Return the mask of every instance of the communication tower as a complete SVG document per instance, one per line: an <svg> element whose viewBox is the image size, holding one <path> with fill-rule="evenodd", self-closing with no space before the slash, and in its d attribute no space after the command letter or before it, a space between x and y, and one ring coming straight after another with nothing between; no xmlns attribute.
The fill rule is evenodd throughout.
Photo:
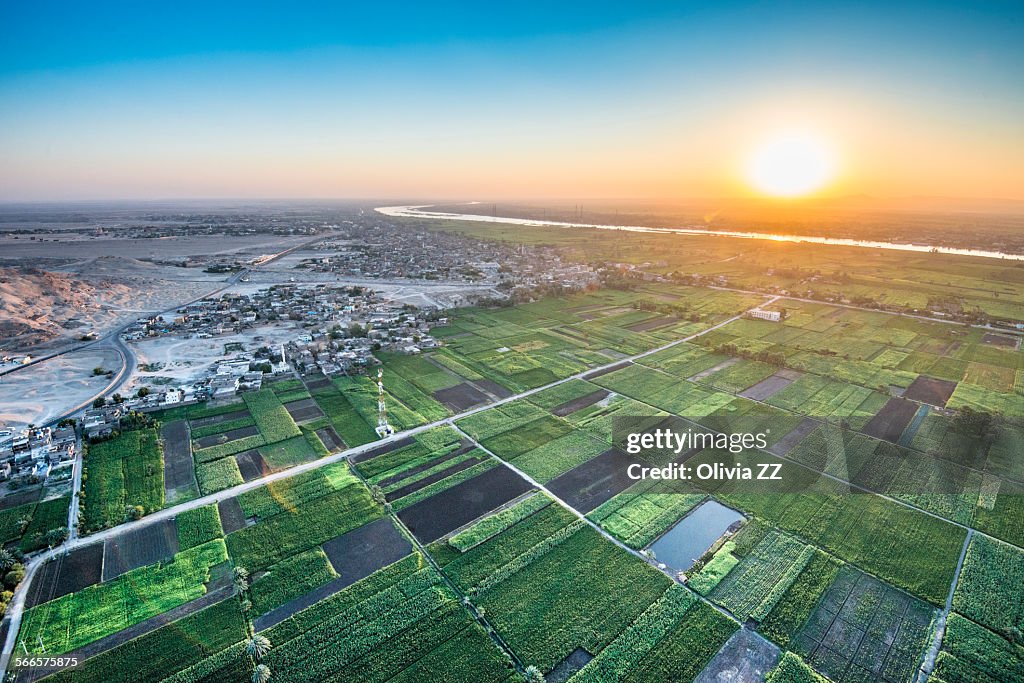
<svg viewBox="0 0 1024 683"><path fill-rule="evenodd" d="M377 378L378 396L378 422L375 432L382 438L389 436L395 433L394 428L388 423L384 389L382 380L383 374L383 368L378 368Z"/></svg>

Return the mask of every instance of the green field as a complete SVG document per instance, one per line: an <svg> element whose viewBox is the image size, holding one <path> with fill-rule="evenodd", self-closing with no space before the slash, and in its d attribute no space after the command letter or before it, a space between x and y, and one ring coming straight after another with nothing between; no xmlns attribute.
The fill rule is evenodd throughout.
<svg viewBox="0 0 1024 683"><path fill-rule="evenodd" d="M157 429L151 427L124 432L109 440L89 446L84 460L83 489L84 506L81 523L84 531L89 532L119 524L132 516L131 508L139 505L146 514L164 507L163 450Z"/></svg>
<svg viewBox="0 0 1024 683"><path fill-rule="evenodd" d="M28 642L37 643L41 641L48 654L55 655L67 652L202 596L206 591L204 583L210 580L210 568L228 559L223 541L216 540L178 553L171 562L139 568L108 582L92 586L29 609L25 614L21 634Z"/></svg>
<svg viewBox="0 0 1024 683"><path fill-rule="evenodd" d="M69 651L203 595L211 568L224 562L249 570L250 591L185 618L180 629L221 629L189 640L171 624L88 660L84 668L52 680L192 683L249 680L252 665L243 652L247 622L339 578L350 558L330 562L321 545L366 524L410 507L500 464L479 446L544 484L621 444L614 430L619 418L680 416L703 428L770 433L771 453L743 454L782 463L787 491L774 494L736 482L638 482L588 512L587 518L631 550L641 551L703 501L712 496L749 517L739 532L719 539L679 585L653 558L621 548L543 492L535 491L492 511L426 548L377 571L267 629L272 680L295 682L524 681L524 666L573 682L692 681L743 622L787 652L768 681L909 682L930 641L936 610L945 604L969 526L971 538L931 683L994 682L1024 677L1024 550L1024 468L1019 461L1022 352L987 343L978 329L783 298L781 323L743 318L589 380L573 379L423 432L401 447L359 462L337 462L249 490L237 497L246 526L225 535L217 506L208 505L177 515L179 551L173 562L143 568L28 610L20 638L43 641L49 654ZM607 289L504 308L457 308L434 334L444 345L416 356L380 352L390 420L401 431L453 416L434 394L467 382L493 396L526 391L706 330L764 301L762 296L637 280L632 290ZM204 495L243 483L234 455L254 447L275 471L314 461L328 452L313 430L330 425L350 448L376 441L377 389L371 376L277 380L227 406L189 406L164 412L162 417L195 420L242 410L246 414L216 425L192 426L193 440L255 426L259 434L195 450L197 480ZM163 466L158 427L130 431L89 448L82 524L89 531L123 523L138 504L148 513L163 506ZM883 287L896 266L886 255L868 257L873 267L846 280L845 293L890 304L925 306L931 291L949 290L916 256L890 292ZM1 534L27 551L38 547L39 534L66 523L66 497L0 511ZM705 245L686 268L697 274L726 270L741 282L770 283L759 255L716 262L720 248ZM874 436L869 426L891 399L903 396L915 416L894 435ZM326 416L298 427L282 403L312 397ZM1007 311L1024 303L1024 297L998 302L982 293L963 298L963 304ZM977 433L955 412L966 406L994 413ZM919 377L941 380L938 394L907 392ZM591 406L554 410L575 399L602 391ZM707 450L691 457L691 466L728 456ZM775 391L748 392L774 382ZM959 270L954 277L982 285Z"/></svg>

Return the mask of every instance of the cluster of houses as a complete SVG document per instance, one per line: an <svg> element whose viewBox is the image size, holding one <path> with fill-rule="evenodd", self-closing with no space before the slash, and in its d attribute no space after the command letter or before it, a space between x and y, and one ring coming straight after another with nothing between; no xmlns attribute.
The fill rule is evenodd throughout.
<svg viewBox="0 0 1024 683"><path fill-rule="evenodd" d="M295 334L286 344L247 351L239 346L232 355L217 360L199 377L174 388L162 387L142 396L120 397L115 405L96 407L86 415L85 433L88 438L100 437L116 428L120 410L146 412L176 405L232 396L240 391L259 390L266 374L310 373L357 374L377 362L373 351L382 350L412 354L436 347L438 343L429 333L432 326L448 322L441 314L387 302L366 288L323 284L274 286L251 293L230 293L193 303L176 311L175 315L140 319L123 331L122 336L127 342L166 335L207 338L236 333L261 325L288 324L295 328Z"/></svg>
<svg viewBox="0 0 1024 683"><path fill-rule="evenodd" d="M402 278L451 281L456 282L495 282L500 263L507 263L515 252L513 248L449 233L394 225L382 220L365 219L359 222L346 222L335 237L321 242L314 248L318 255L304 260L300 266L313 272L332 273L345 276L373 278Z"/></svg>
<svg viewBox="0 0 1024 683"><path fill-rule="evenodd" d="M373 292L365 288L323 284L310 285L280 284L251 293L227 292L218 297L200 300L177 310L173 316L157 316L139 319L123 331L122 336L127 342L168 334L185 337L206 338L229 334L236 334L256 326L281 321L292 321L307 325L315 325L327 322L361 322L384 310L385 306Z"/></svg>
<svg viewBox="0 0 1024 683"><path fill-rule="evenodd" d="M48 474L51 467L63 461L73 460L77 452L77 439L74 426L62 426L53 427L30 427L19 430L5 429L0 431L0 480L6 480L14 474L31 474L43 478Z"/></svg>
<svg viewBox="0 0 1024 683"><path fill-rule="evenodd" d="M397 278L467 282L489 285L519 301L530 293L541 294L552 288L578 290L597 283L597 274L587 265L563 260L557 248L540 245L515 245L411 226L406 224L397 225L385 220L364 220L360 222L345 222L336 237L320 243L313 249L321 255L303 260L301 267L317 272L336 274L340 277Z"/></svg>

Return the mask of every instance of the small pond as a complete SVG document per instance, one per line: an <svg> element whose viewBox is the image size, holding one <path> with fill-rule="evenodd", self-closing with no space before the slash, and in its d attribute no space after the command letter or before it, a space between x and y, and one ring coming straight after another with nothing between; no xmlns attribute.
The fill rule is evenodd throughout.
<svg viewBox="0 0 1024 683"><path fill-rule="evenodd" d="M697 507L649 547L658 562L663 563L676 572L688 570L729 527L744 518L742 514L713 500L708 500Z"/></svg>

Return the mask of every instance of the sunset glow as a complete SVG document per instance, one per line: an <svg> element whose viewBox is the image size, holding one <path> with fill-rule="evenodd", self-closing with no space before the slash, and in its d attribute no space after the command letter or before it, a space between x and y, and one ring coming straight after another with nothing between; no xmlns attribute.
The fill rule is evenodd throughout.
<svg viewBox="0 0 1024 683"><path fill-rule="evenodd" d="M788 133L770 138L755 151L749 162L748 177L752 185L761 192L768 195L787 198L804 196L821 189L830 181L834 174L834 162L825 144L813 136L802 133Z"/></svg>
<svg viewBox="0 0 1024 683"><path fill-rule="evenodd" d="M116 7L61 3L60 11L41 12L23 3L10 6L0 56L0 200L202 197L533 198L657 198L942 197L1023 199L1024 119L1023 50L1013 10L964 5L937 12L901 4L870 13L856 6L787 5L784 9L756 3L600 4L585 10L545 4L445 11L405 2L399 12L368 5L258 6L228 1L215 10L190 2L179 11L121 12ZM153 25L161 26L160 40L144 39ZM238 31L238 16L245 15L247 30Z"/></svg>

